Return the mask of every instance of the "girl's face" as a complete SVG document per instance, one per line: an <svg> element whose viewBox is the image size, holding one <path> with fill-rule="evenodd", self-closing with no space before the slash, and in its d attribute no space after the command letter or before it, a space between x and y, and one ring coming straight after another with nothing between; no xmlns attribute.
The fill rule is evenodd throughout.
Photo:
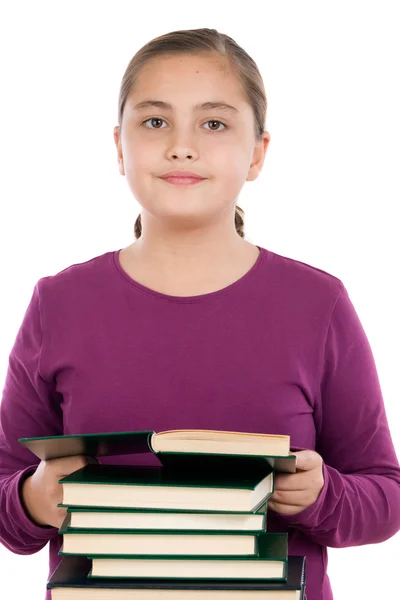
<svg viewBox="0 0 400 600"><path fill-rule="evenodd" d="M270 136L265 131L263 141L256 143L253 111L246 101L237 78L223 59L210 55L177 55L154 59L141 69L139 78L124 107L122 130L114 128L114 136L120 162L120 173L126 175L131 192L145 210L153 216L173 219L175 225L180 218L184 224L195 224L225 216L233 224L233 213L237 198L245 180L255 180L261 170ZM181 186L169 184L160 177L170 170L191 170L206 178L198 184ZM219 102L231 105L233 109L194 107L209 102ZM139 103L152 100L170 105L136 107Z"/></svg>

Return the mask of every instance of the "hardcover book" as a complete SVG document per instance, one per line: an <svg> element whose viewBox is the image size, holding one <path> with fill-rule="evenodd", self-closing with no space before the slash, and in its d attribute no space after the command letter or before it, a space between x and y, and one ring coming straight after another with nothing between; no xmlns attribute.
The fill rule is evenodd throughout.
<svg viewBox="0 0 400 600"><path fill-rule="evenodd" d="M188 472L161 467L145 466L88 464L58 481L63 486L63 496L62 505L90 507L181 509L214 511L219 510L232 512L241 511L254 512L267 501L274 489L274 472L265 466L244 470L240 468L221 471L203 471Z"/></svg>
<svg viewBox="0 0 400 600"><path fill-rule="evenodd" d="M151 531L109 530L83 530L77 529L67 530L65 519L58 533L63 536L63 544L59 554L63 555L67 554L82 555L88 556L93 554L102 555L124 555L145 557L155 555L205 555L209 556L226 555L243 555L254 556L258 553L257 539L256 535L246 532L234 533L228 532L210 531L206 533L202 531L194 530L159 532Z"/></svg>
<svg viewBox="0 0 400 600"><path fill-rule="evenodd" d="M305 600L304 594L306 581L305 570L306 558L302 556L289 556L287 563L287 577L286 582L271 581L221 580L201 580L133 579L121 579L113 578L105 579L88 577L92 563L87 557L65 556L51 576L47 585L47 589L51 590L52 600L129 600L133 598L137 600L233 600L254 600Z"/></svg>
<svg viewBox="0 0 400 600"><path fill-rule="evenodd" d="M76 528L81 529L121 529L138 530L142 529L167 530L178 530L197 529L206 531L210 530L233 531L247 531L257 533L265 532L266 526L267 502L256 513L250 512L220 512L169 510L163 509L89 508L68 506L67 510L70 520L67 524L67 530Z"/></svg>
<svg viewBox="0 0 400 600"><path fill-rule="evenodd" d="M257 536L256 542L257 548L257 555L253 557L233 556L220 556L210 559L204 556L154 556L150 558L133 558L125 556L109 556L91 555L92 567L89 577L146 578L185 579L235 579L286 580L287 574L287 553L288 541L286 533L264 533ZM209 544L214 544L211 536Z"/></svg>
<svg viewBox="0 0 400 600"><path fill-rule="evenodd" d="M19 442L29 448L41 461L75 455L82 455L98 457L105 456L115 456L151 452L156 455L161 464L166 466L190 468L223 468L230 466L268 463L274 470L295 473L295 456L290 454L290 438L286 435L278 435L210 430L174 430L157 433L150 430L140 431L80 434L42 437L36 438L19 438Z"/></svg>

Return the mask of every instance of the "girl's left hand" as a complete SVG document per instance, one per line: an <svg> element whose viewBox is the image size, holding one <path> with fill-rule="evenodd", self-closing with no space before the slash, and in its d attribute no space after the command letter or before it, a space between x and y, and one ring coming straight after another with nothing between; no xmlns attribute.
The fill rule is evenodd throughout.
<svg viewBox="0 0 400 600"><path fill-rule="evenodd" d="M274 492L268 501L268 506L274 511L286 515L293 515L307 508L316 501L324 485L323 468L323 459L319 454L311 450L305 450L297 452L290 453L296 456L296 473L291 474L275 473L275 483Z"/></svg>

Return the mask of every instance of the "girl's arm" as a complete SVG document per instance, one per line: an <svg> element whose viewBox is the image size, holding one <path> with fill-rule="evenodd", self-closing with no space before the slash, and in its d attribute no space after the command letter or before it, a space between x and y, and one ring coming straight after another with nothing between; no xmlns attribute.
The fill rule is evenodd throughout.
<svg viewBox="0 0 400 600"><path fill-rule="evenodd" d="M41 324L40 305L40 279L34 289L33 294L9 357L9 363L0 408L0 541L13 552L19 554L32 554L44 547L51 537L57 535L57 528L40 526L32 521L25 510L21 498L21 489L25 478L34 473L39 463L38 459L16 440L20 437L30 437L62 434L62 414L60 406L60 396L55 389L55 383L44 379L40 372L40 364L43 333Z"/></svg>
<svg viewBox="0 0 400 600"><path fill-rule="evenodd" d="M279 515L287 524L300 529L320 545L335 547L346 547L385 541L400 530L400 468L391 437L375 363L368 340L346 290L342 283L341 290L333 310L327 334L325 351L320 372L320 392L314 412L317 434L316 450L323 458L324 485L316 502L295 515Z"/></svg>

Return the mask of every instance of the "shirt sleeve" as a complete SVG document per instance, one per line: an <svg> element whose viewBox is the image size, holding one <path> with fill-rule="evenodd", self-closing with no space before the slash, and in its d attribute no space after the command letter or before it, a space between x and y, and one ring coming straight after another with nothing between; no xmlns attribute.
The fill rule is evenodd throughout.
<svg viewBox="0 0 400 600"><path fill-rule="evenodd" d="M11 551L18 554L32 554L44 547L51 537L57 535L57 529L53 527L41 527L31 520L25 510L21 500L21 486L23 481L36 470L40 460L16 440L21 437L31 437L62 434L62 416L54 382L46 381L40 374L40 362L43 337L40 310L40 296L39 292L41 279L36 284L29 304L11 350L0 407L0 541Z"/></svg>
<svg viewBox="0 0 400 600"><path fill-rule="evenodd" d="M389 428L376 367L369 342L346 289L341 282L341 290L333 309L327 334L324 358L320 378L320 394L314 413L317 431L316 450L323 458L324 485L315 503L295 515L279 515L286 524L300 529L314 541L324 546L337 547L348 547L385 541L400 530L400 470Z"/></svg>

